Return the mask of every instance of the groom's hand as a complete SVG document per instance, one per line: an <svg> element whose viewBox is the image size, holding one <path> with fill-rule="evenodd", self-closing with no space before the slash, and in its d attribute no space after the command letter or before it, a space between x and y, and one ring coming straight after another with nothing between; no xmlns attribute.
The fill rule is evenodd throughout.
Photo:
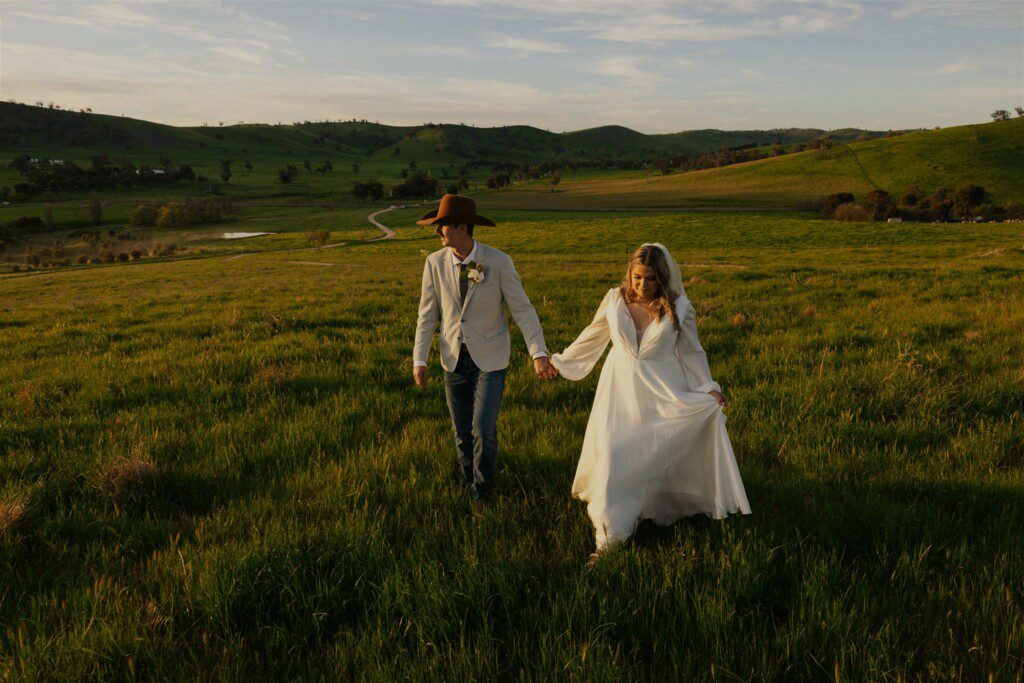
<svg viewBox="0 0 1024 683"><path fill-rule="evenodd" d="M550 362L548 356L541 356L533 360L535 372L538 378L547 379L555 379L558 375L558 371Z"/></svg>
<svg viewBox="0 0 1024 683"><path fill-rule="evenodd" d="M427 371L427 366L417 366L413 368L413 373L415 384L422 389L427 387L428 382Z"/></svg>

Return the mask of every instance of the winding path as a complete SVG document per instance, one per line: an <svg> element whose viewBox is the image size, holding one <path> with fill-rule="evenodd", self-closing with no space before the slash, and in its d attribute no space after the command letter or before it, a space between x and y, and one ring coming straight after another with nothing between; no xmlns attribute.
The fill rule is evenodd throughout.
<svg viewBox="0 0 1024 683"><path fill-rule="evenodd" d="M386 208L380 209L368 215L367 220L385 234L381 236L362 240L355 240L347 242L341 242L313 247L306 247L269 252L263 251L254 251L235 254L224 258L223 261L232 261L258 254L290 252L318 251L343 246L347 244L376 242L395 238L397 233L378 221L377 216L398 208L405 208L407 205L393 205ZM307 262L293 261L278 261L260 261L264 262L285 263L295 265L307 264ZM312 265L337 265L320 262L309 262Z"/></svg>

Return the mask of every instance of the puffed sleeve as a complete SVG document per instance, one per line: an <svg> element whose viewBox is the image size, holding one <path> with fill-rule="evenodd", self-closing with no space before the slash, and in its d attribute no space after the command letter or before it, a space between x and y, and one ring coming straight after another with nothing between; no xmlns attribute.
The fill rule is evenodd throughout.
<svg viewBox="0 0 1024 683"><path fill-rule="evenodd" d="M712 391L721 391L720 385L712 379L706 355L699 341L696 322L696 311L689 300L681 296L676 300L676 310L680 325L680 331L677 338L676 353L680 361L688 384L692 391L705 393Z"/></svg>
<svg viewBox="0 0 1024 683"><path fill-rule="evenodd" d="M572 344L562 352L551 356L550 361L557 369L562 377L571 380L581 380L593 369L605 350L610 340L609 325L607 315L609 306L617 290L611 289L604 297L591 324L586 327Z"/></svg>

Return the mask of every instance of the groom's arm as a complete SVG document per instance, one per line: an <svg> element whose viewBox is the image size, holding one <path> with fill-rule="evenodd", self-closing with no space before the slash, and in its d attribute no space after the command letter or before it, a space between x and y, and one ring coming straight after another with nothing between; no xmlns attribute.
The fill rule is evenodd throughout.
<svg viewBox="0 0 1024 683"><path fill-rule="evenodd" d="M440 318L438 301L428 261L424 266L413 353L414 367L414 376L418 385L422 386L426 385L426 374L425 370L433 336Z"/></svg>
<svg viewBox="0 0 1024 683"><path fill-rule="evenodd" d="M551 372L548 362L548 348L544 341L544 332L541 328L541 320L537 315L537 311L522 288L522 283L511 259L506 255L505 261L502 265L498 281L502 288L502 294L515 322L521 332L531 358L538 362L534 364L539 374Z"/></svg>

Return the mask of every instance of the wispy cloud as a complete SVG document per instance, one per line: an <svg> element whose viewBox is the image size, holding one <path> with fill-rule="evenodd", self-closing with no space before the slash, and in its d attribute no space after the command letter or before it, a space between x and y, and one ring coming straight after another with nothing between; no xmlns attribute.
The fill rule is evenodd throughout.
<svg viewBox="0 0 1024 683"><path fill-rule="evenodd" d="M958 62L949 64L937 70L938 75L948 75L958 73L975 68L971 65L963 62Z"/></svg>
<svg viewBox="0 0 1024 683"><path fill-rule="evenodd" d="M613 56L598 60L588 69L594 73L628 80L638 85L652 85L662 79L641 67L643 61L640 57L622 56Z"/></svg>
<svg viewBox="0 0 1024 683"><path fill-rule="evenodd" d="M570 51L569 47L556 43L535 39L514 37L497 33L489 33L485 38L485 46L492 48L515 50L530 52L553 53L565 53Z"/></svg>
<svg viewBox="0 0 1024 683"><path fill-rule="evenodd" d="M934 20L956 25L983 28L1019 24L1024 14L1024 6L1017 0L895 0L890 4L891 16L899 20Z"/></svg>

